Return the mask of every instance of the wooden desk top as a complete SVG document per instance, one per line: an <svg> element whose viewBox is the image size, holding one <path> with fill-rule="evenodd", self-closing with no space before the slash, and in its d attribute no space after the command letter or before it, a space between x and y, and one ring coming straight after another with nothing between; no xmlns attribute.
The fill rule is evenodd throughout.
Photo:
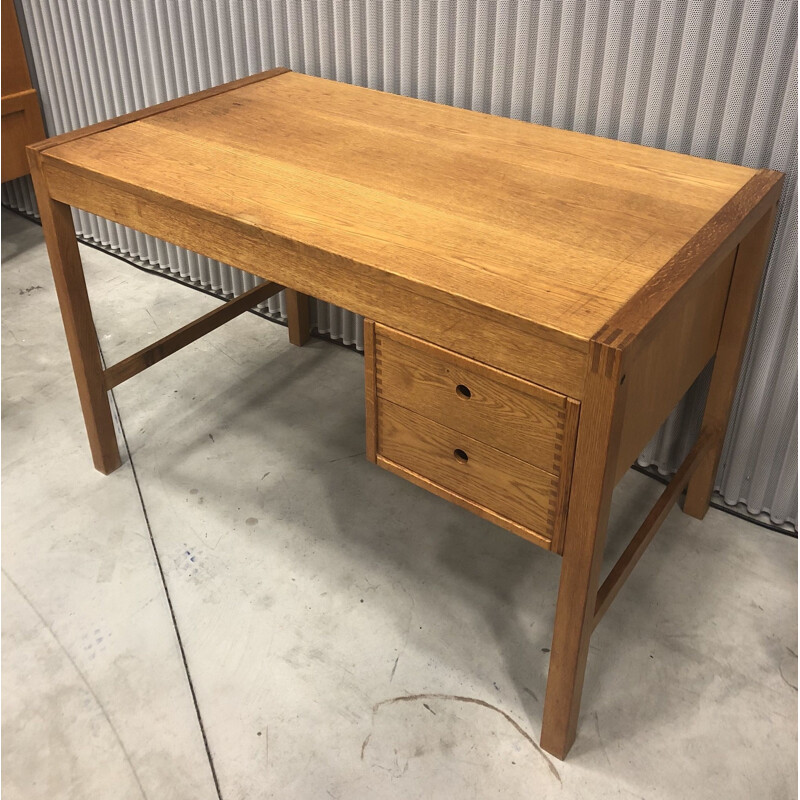
<svg viewBox="0 0 800 800"><path fill-rule="evenodd" d="M743 195L762 194L778 175L402 97L281 70L275 70L229 85L50 140L41 147L46 164L57 164L66 173L121 187L136 197L156 199L210 219L235 220L248 230L288 246L312 245L413 291L433 291L546 332L580 351L621 309L669 263L689 259L712 228L723 238L727 217L753 203Z"/></svg>

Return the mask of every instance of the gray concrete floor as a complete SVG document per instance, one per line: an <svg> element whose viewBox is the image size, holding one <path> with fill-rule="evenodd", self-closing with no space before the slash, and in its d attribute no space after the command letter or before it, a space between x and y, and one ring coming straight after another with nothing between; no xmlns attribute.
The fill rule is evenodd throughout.
<svg viewBox="0 0 800 800"><path fill-rule="evenodd" d="M577 742L564 764L537 750L560 559L371 465L364 459L363 360L355 353L316 340L300 350L289 346L285 329L247 314L114 390L125 464L105 478L91 464L40 228L4 210L2 284L3 486L2 655L3 677L2 780L5 798L413 798L787 798L797 797L797 541L711 510L702 524L674 510L593 638ZM95 250L82 248L104 356L110 363L216 305L215 299L147 274ZM615 496L609 559L618 554L662 487L637 473L628 473Z"/></svg>

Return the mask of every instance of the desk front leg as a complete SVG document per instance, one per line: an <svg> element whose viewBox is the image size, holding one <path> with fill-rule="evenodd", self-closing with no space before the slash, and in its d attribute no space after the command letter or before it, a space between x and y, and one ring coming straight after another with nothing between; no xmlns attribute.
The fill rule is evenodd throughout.
<svg viewBox="0 0 800 800"><path fill-rule="evenodd" d="M541 735L541 748L563 760L575 739L590 638L593 629L598 587L615 476L620 425L624 410L625 390L620 351L592 341L584 399L581 408L552 644Z"/></svg>
<svg viewBox="0 0 800 800"><path fill-rule="evenodd" d="M117 468L121 462L114 424L104 378L103 367L70 207L51 198L40 166L38 153L29 150L35 190L46 244L87 432L94 465L101 473L108 474Z"/></svg>

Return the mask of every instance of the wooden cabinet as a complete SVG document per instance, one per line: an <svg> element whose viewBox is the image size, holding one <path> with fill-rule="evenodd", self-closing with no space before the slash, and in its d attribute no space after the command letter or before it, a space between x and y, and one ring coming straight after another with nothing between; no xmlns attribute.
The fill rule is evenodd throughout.
<svg viewBox="0 0 800 800"><path fill-rule="evenodd" d="M30 171L25 150L26 145L42 140L45 136L37 93L32 86L13 0L2 0L2 78L2 182L20 177Z"/></svg>

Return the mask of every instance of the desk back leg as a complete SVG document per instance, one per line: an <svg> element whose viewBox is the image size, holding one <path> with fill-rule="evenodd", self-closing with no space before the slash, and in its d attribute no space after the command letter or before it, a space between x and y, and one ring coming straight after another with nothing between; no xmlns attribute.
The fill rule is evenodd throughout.
<svg viewBox="0 0 800 800"><path fill-rule="evenodd" d="M735 259L729 292L723 319L702 426L711 435L711 443L704 458L688 484L683 510L691 516L702 519L708 510L746 346L752 317L774 226L776 208L774 205L756 224L739 245Z"/></svg>
<svg viewBox="0 0 800 800"><path fill-rule="evenodd" d="M70 207L51 198L40 166L38 154L29 150L34 184L44 235L50 261L89 442L95 468L106 475L120 466L121 460L107 391L105 387L102 362L89 300Z"/></svg>
<svg viewBox="0 0 800 800"><path fill-rule="evenodd" d="M621 352L592 341L584 399L581 406L571 491L541 732L541 748L563 760L575 739L590 638L593 629L598 587L615 476L619 436L626 392L621 378Z"/></svg>
<svg viewBox="0 0 800 800"><path fill-rule="evenodd" d="M301 347L310 337L310 300L309 296L288 288L285 291L285 297L290 343Z"/></svg>

